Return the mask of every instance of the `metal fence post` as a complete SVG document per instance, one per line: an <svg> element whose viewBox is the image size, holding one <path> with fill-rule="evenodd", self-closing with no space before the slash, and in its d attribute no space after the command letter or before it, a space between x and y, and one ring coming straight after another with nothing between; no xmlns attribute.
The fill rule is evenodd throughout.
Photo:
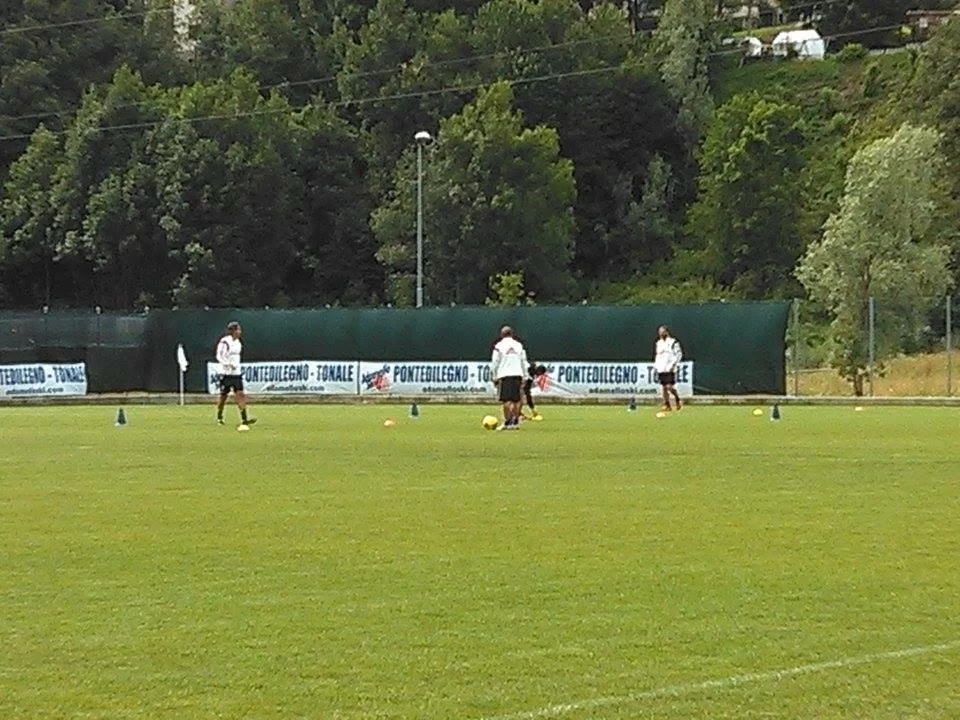
<svg viewBox="0 0 960 720"><path fill-rule="evenodd" d="M952 377L953 373L952 352L952 296L948 294L946 298L945 306L946 322L946 334L947 372L947 396L952 397L952 390L953 384Z"/></svg>
<svg viewBox="0 0 960 720"><path fill-rule="evenodd" d="M793 368L794 382L793 395L798 398L799 395L800 357L801 336L800 329L800 304L801 300L798 297L793 304L794 345L793 356Z"/></svg>
<svg viewBox="0 0 960 720"><path fill-rule="evenodd" d="M870 396L874 396L874 377L875 355L875 304L874 297L870 295L868 304L869 330L869 353L868 378L870 389Z"/></svg>

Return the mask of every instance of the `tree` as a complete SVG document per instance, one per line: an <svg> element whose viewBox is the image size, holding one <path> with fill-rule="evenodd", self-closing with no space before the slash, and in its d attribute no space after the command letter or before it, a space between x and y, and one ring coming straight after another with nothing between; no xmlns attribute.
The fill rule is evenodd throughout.
<svg viewBox="0 0 960 720"><path fill-rule="evenodd" d="M760 299L789 291L790 273L802 252L798 223L800 175L804 162L804 128L798 107L765 99L753 94L738 95L719 109L701 150L700 195L689 211L687 232L704 251L706 271L716 282L746 297Z"/></svg>
<svg viewBox="0 0 960 720"><path fill-rule="evenodd" d="M147 13L142 20L139 36L135 36L133 49L119 60L136 69L148 83L156 83L169 87L186 82L192 73L188 55L184 53L183 40L180 34L182 26L175 16L170 13L171 5L169 0L139 0L142 4L142 11Z"/></svg>
<svg viewBox="0 0 960 720"><path fill-rule="evenodd" d="M524 128L522 115L511 108L513 96L509 84L501 82L482 92L459 114L444 120L429 159L425 196L425 271L428 299L433 303L482 304L490 277L498 273L524 272L526 287L546 301L562 299L567 288L574 225L572 207L576 195L572 162L560 158L557 132L547 127ZM380 246L379 257L392 276L391 291L395 301L408 303L414 249L412 240L414 162L409 150L396 168L394 184L386 201L374 213L372 223Z"/></svg>
<svg viewBox="0 0 960 720"><path fill-rule="evenodd" d="M176 79L179 66L171 43L165 43L155 32L154 15L140 16L153 7L144 0L32 0L22 4L22 13L11 14L11 23L0 41L0 135L30 135L41 121L51 130L61 130L71 118L71 112L90 85L108 82L118 66L138 59L158 76L147 77L149 82ZM25 141L0 143L0 178L12 160L27 146ZM3 3L15 6L21 3Z"/></svg>
<svg viewBox="0 0 960 720"><path fill-rule="evenodd" d="M671 167L659 154L655 154L645 169L643 182L640 188L636 188L639 177L624 173L613 179L610 214L593 226L593 233L584 227L580 246L593 239L595 245L587 249L579 248L581 257L587 256L586 250L603 252L605 261L600 275L608 279L623 279L644 273L657 263L668 259L670 249L675 239L677 225L672 215L672 208L675 184Z"/></svg>
<svg viewBox="0 0 960 720"><path fill-rule="evenodd" d="M840 3L829 0L814 2L807 0L784 0L783 9L796 18L815 22L822 34L831 36L840 35L838 43L843 44L857 42L869 47L900 44L899 29L907 20L906 13L911 10L924 9L949 9L955 5L954 0L846 0Z"/></svg>
<svg viewBox="0 0 960 720"><path fill-rule="evenodd" d="M563 151L574 162L578 191L576 214L578 230L574 264L577 271L587 277L610 276L619 277L641 270L668 257L670 250L667 238L674 234L669 229L664 236L650 232L650 225L640 230L634 221L638 216L630 208L641 203L652 169L669 174L669 192L664 195L663 217L675 224L680 215L678 211L687 197L687 188L679 176L686 167L687 154L676 117L662 84L646 70L635 69L611 74L602 82L598 79L583 87L576 103L566 103L558 123Z"/></svg>
<svg viewBox="0 0 960 720"><path fill-rule="evenodd" d="M943 145L949 166L943 180L952 187L943 223L954 247L952 266L955 273L960 269L960 83L956 82L960 74L960 21L954 20L939 27L930 40L921 48L912 80L912 87L906 95L908 102L913 104L912 115L921 121L931 123L941 131L944 139Z"/></svg>
<svg viewBox="0 0 960 720"><path fill-rule="evenodd" d="M27 150L12 166L5 190L6 196L0 206L0 278L9 295L17 300L17 305L34 308L53 303L55 289L66 290L65 283L55 273L56 244L52 236L51 229L56 210L52 200L51 191L57 166L61 159L62 147L57 137L42 125L33 135Z"/></svg>
<svg viewBox="0 0 960 720"><path fill-rule="evenodd" d="M329 98L336 94L336 87L330 76L334 71L334 51L330 39L335 18L327 4L289 0L239 0L227 5L221 0L199 0L190 37L195 43L196 66L201 77L211 79L224 77L240 67L249 71L263 84L271 87L284 86L284 92L293 100L299 103L307 101L313 93L318 92ZM328 78L326 82L309 82L318 78Z"/></svg>
<svg viewBox="0 0 960 720"><path fill-rule="evenodd" d="M712 48L709 30L713 14L712 0L667 0L658 26L654 33L653 49L659 64L661 76L679 108L679 122L686 132L693 147L711 116L713 105L709 89L708 60Z"/></svg>
<svg viewBox="0 0 960 720"><path fill-rule="evenodd" d="M845 191L838 211L828 219L822 239L810 247L798 266L797 275L814 300L823 304L833 316L832 331L836 350L831 363L853 384L856 395L862 395L864 378L868 371L869 348L866 335L868 298L876 298L879 357L898 349L904 340L915 337L926 315L952 283L948 269L949 249L933 232L939 208L937 178L946 162L940 149L941 136L930 128L904 125L892 136L871 143L856 154L848 167Z"/></svg>
<svg viewBox="0 0 960 720"><path fill-rule="evenodd" d="M343 37L344 46L338 49L344 59L338 78L339 91L345 100L362 100L352 109L364 130L372 135L374 152L390 167L414 133L426 126L416 97L397 98L403 93L401 78L404 68L409 67L423 43L424 23L419 13L408 7L406 0L379 0L356 36L347 35ZM385 98L377 103L371 100L379 97Z"/></svg>
<svg viewBox="0 0 960 720"><path fill-rule="evenodd" d="M489 279L489 288L490 294L485 301L485 305L495 307L509 307L524 304L531 305L535 304L533 296L524 290L524 275L522 271L514 273L499 273Z"/></svg>
<svg viewBox="0 0 960 720"><path fill-rule="evenodd" d="M678 125L675 105L652 63L643 60L644 40L632 32L627 13L611 3L596 4L586 13L567 0L540 3L499 0L484 6L474 27L473 42L479 51L492 56L481 62L481 77L521 77L515 88L515 103L530 124L553 126L558 131L563 155L573 160L578 190L575 212L577 232L573 270L584 279L608 274L621 278L669 256L669 245L638 220L636 207L640 203L653 159L659 155L671 180L666 215L674 225L691 184L683 181L689 158L684 136ZM526 83L521 78L552 78Z"/></svg>
<svg viewBox="0 0 960 720"><path fill-rule="evenodd" d="M139 306L269 305L370 302L381 294L380 270L367 220L372 204L364 183L366 169L355 132L328 106L318 102L296 112L278 92L266 97L248 72L239 70L226 79L175 90L145 86L138 74L123 66L109 85L89 91L62 143L49 131L36 132L24 156L15 165L0 212L0 275L20 305L56 302L121 309Z"/></svg>
<svg viewBox="0 0 960 720"><path fill-rule="evenodd" d="M960 157L960 83L956 82L960 74L960 22L952 21L940 27L931 39L920 50L916 71L913 78L912 99L921 116L934 123L943 131L947 155L956 163Z"/></svg>
<svg viewBox="0 0 960 720"><path fill-rule="evenodd" d="M184 90L179 96L179 138L173 145L179 177L164 195L165 212L173 231L168 242L183 268L171 296L178 305L256 306L368 300L376 292L359 288L370 280L373 248L362 254L365 232L355 224L356 212L365 213L364 193L357 190L357 178L364 170L357 162L357 141L328 108L317 105L296 114L286 99L275 92L265 99L249 74L238 70L229 78L210 85L200 84ZM354 279L344 278L344 267L352 261L357 272ZM354 208L347 207L344 198L356 195ZM216 123L198 121L208 116L220 117Z"/></svg>
<svg viewBox="0 0 960 720"><path fill-rule="evenodd" d="M331 304L351 305L377 303L382 295L383 269L376 259L376 242L370 227L369 218L374 206L374 199L367 184L367 162L361 150L359 133L329 106L315 101L297 116L299 154L295 161L296 174L302 182L304 225L294 238L297 258L288 271L284 289L294 303L308 305Z"/></svg>
<svg viewBox="0 0 960 720"><path fill-rule="evenodd" d="M154 212L143 194L151 195L152 171L143 161L142 129L161 119L165 112L163 91L146 86L139 74L124 66L117 70L108 85L88 91L64 140L64 153L56 172L51 201L57 209L50 231L55 241L58 261L83 268L75 284L75 301L107 307L130 307L143 290L143 283L154 279L162 289L165 267L158 259L167 256L163 247L155 249L156 229L150 220ZM132 127L130 131L111 131L113 126Z"/></svg>

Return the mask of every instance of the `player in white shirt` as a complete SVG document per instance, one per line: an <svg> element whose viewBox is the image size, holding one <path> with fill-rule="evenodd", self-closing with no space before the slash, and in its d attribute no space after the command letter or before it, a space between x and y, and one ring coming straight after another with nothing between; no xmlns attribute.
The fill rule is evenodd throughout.
<svg viewBox="0 0 960 720"><path fill-rule="evenodd" d="M500 339L493 348L491 363L491 377L499 392L499 399L503 406L504 422L500 429L518 429L521 411L522 395L522 385L529 364L524 346L513 337L513 329L505 325L500 331Z"/></svg>
<svg viewBox="0 0 960 720"><path fill-rule="evenodd" d="M658 337L655 348L654 365L662 388L663 400L663 411L671 411L671 395L675 401L677 411L681 410L682 405L681 400L676 389L676 373L683 356L680 344L671 334L669 328L661 326L658 331Z"/></svg>
<svg viewBox="0 0 960 720"><path fill-rule="evenodd" d="M242 329L239 323L234 321L229 323L227 327L227 334L221 338L217 345L216 358L219 365L220 375L220 393L217 411L217 421L219 425L224 425L223 414L225 405L230 392L234 392L241 416L241 426L248 426L256 422L256 418L248 418L246 398L243 385L241 356L242 352L242 345L241 341Z"/></svg>

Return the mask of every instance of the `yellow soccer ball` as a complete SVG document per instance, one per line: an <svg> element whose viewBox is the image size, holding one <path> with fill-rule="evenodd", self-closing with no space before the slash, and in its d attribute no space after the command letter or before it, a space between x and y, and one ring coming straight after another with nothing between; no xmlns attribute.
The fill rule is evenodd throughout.
<svg viewBox="0 0 960 720"><path fill-rule="evenodd" d="M492 415L488 415L483 418L482 423L483 427L488 430L492 430L496 429L499 423L498 419Z"/></svg>

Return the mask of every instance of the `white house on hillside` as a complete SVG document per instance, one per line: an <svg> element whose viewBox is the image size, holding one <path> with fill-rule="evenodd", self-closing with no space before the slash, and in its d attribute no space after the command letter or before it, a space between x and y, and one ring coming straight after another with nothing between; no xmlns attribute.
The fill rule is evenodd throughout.
<svg viewBox="0 0 960 720"><path fill-rule="evenodd" d="M799 59L807 59L820 60L824 59L826 51L826 42L816 30L808 29L804 30L794 30L782 32L776 36L772 44L772 54L778 58L786 58L795 57Z"/></svg>

